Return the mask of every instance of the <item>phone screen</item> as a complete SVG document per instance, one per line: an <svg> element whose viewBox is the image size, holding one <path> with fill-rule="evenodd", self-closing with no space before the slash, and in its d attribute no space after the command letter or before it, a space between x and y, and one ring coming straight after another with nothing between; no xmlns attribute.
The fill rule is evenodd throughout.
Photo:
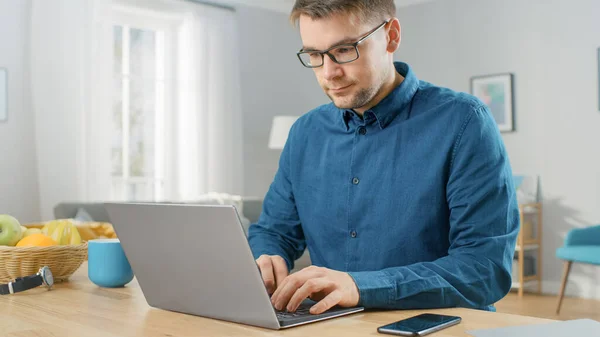
<svg viewBox="0 0 600 337"><path fill-rule="evenodd" d="M413 333L417 333L433 328L437 326L444 325L452 322L456 322L460 321L460 317L453 316L449 316L433 314L422 314L417 316L416 316L396 322L380 327L380 329L400 331L404 332Z"/></svg>

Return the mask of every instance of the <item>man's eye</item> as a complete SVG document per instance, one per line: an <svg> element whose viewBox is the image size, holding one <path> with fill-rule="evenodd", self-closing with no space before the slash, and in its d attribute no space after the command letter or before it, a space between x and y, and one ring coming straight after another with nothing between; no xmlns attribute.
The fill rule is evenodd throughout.
<svg viewBox="0 0 600 337"><path fill-rule="evenodd" d="M313 53L309 53L309 56L312 58L320 57L320 53L315 52Z"/></svg>
<svg viewBox="0 0 600 337"><path fill-rule="evenodd" d="M350 52L350 48L338 48L336 51L337 53L342 54Z"/></svg>

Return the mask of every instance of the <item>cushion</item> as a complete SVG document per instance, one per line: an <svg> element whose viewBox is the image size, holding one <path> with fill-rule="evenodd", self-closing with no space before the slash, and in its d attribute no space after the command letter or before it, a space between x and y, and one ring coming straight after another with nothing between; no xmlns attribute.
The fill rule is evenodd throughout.
<svg viewBox="0 0 600 337"><path fill-rule="evenodd" d="M250 221L244 216L243 201L243 197L238 195L233 195L225 193L216 193L212 192L201 196L195 199L193 203L197 204L212 205L231 205L235 206L241 221L246 236L250 225Z"/></svg>
<svg viewBox="0 0 600 337"><path fill-rule="evenodd" d="M93 222L94 220L92 217L84 208L80 207L81 208L78 208L77 212L74 218L72 218L76 221L85 222Z"/></svg>
<svg viewBox="0 0 600 337"><path fill-rule="evenodd" d="M557 249L556 256L561 259L576 262L593 264L600 265L600 246L570 246Z"/></svg>

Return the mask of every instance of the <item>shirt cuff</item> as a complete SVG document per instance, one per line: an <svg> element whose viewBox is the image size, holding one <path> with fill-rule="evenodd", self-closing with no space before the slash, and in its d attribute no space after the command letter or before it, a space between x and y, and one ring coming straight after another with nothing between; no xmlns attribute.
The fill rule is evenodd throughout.
<svg viewBox="0 0 600 337"><path fill-rule="evenodd" d="M350 272L348 273L353 279L359 291L359 304L357 305L367 308L383 308L389 306L393 299L394 286L390 281L388 275L381 271L369 271L367 272Z"/></svg>

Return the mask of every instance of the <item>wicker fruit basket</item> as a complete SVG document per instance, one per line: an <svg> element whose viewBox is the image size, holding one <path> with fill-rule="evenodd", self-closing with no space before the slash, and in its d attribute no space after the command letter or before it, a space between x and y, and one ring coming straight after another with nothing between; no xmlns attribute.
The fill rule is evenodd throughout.
<svg viewBox="0 0 600 337"><path fill-rule="evenodd" d="M62 282L67 280L81 265L87 258L87 254L88 244L86 240L81 245L63 245L44 247L22 247L0 246L0 283L7 283L18 277L22 277L36 274L42 266L48 266L52 272L55 282ZM42 228L44 224L28 224L24 227L31 228Z"/></svg>
<svg viewBox="0 0 600 337"><path fill-rule="evenodd" d="M55 282L59 282L66 281L80 266L87 259L87 250L88 244L85 242L79 245L73 246L28 247L16 247L0 246L0 283L8 283L16 278L36 274L42 266L48 266L52 272Z"/></svg>

